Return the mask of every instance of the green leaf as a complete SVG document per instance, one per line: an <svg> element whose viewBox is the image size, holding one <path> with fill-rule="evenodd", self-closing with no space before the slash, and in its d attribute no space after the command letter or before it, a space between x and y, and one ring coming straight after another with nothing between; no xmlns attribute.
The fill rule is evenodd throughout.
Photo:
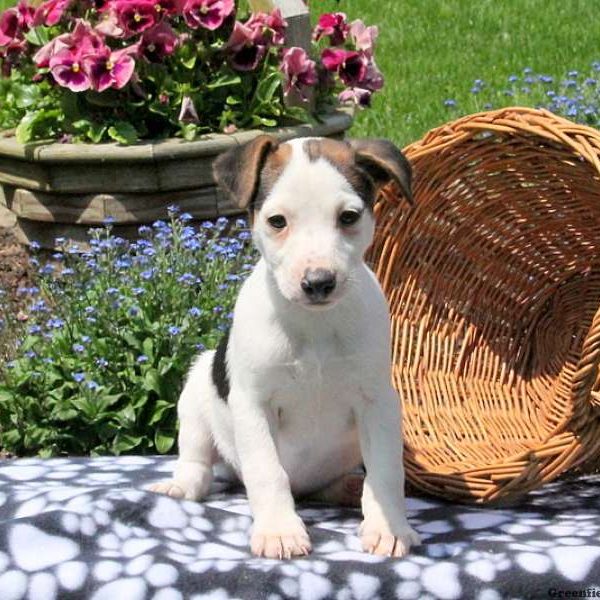
<svg viewBox="0 0 600 600"><path fill-rule="evenodd" d="M174 410L175 406L174 403L163 400L157 401L150 419L148 422L148 426L154 425L158 423L162 420L163 416L166 411Z"/></svg>
<svg viewBox="0 0 600 600"><path fill-rule="evenodd" d="M113 450L118 454L129 451L140 445L144 438L141 436L136 436L119 432L115 438L113 444Z"/></svg>
<svg viewBox="0 0 600 600"><path fill-rule="evenodd" d="M27 108L36 104L39 100L40 95L39 92L39 87L34 85L15 85L13 90L16 106L19 108Z"/></svg>
<svg viewBox="0 0 600 600"><path fill-rule="evenodd" d="M33 138L35 125L38 118L37 113L27 113L21 120L19 124L16 129L15 135L16 139L19 143L24 144L32 140Z"/></svg>
<svg viewBox="0 0 600 600"><path fill-rule="evenodd" d="M281 78L278 72L273 72L268 76L261 80L257 87L255 96L258 101L263 104L269 104L276 92L281 85Z"/></svg>
<svg viewBox="0 0 600 600"><path fill-rule="evenodd" d="M196 64L197 56L194 54L193 54L186 59L183 59L182 62L183 66L190 70L194 68Z"/></svg>
<svg viewBox="0 0 600 600"><path fill-rule="evenodd" d="M123 145L130 145L138 141L139 137L138 131L136 130L134 126L129 123L123 121L119 121L112 126L108 128L108 134L110 138Z"/></svg>
<svg viewBox="0 0 600 600"><path fill-rule="evenodd" d="M24 144L32 140L38 136L40 132L47 133L43 131L43 125L47 126L60 117L61 112L58 108L51 110L39 110L35 112L28 112L21 120L16 129L16 138L18 142Z"/></svg>
<svg viewBox="0 0 600 600"><path fill-rule="evenodd" d="M87 124L91 123L86 119L82 119L81 111L79 107L78 96L77 94L65 89L60 99L60 103L66 120L71 121L85 122ZM76 122L72 124L76 127Z"/></svg>
<svg viewBox="0 0 600 600"><path fill-rule="evenodd" d="M183 138L188 141L192 141L197 137L198 128L196 124L192 123L186 123L181 125L181 130Z"/></svg>
<svg viewBox="0 0 600 600"><path fill-rule="evenodd" d="M162 357L159 362L158 367L158 372L161 377L163 377L172 369L175 364L175 359L168 357Z"/></svg>
<svg viewBox="0 0 600 600"><path fill-rule="evenodd" d="M119 107L122 103L122 99L116 90L109 89L102 92L98 92L89 90L85 92L85 98L90 104L101 107Z"/></svg>
<svg viewBox="0 0 600 600"><path fill-rule="evenodd" d="M152 362L154 358L154 341L150 336L144 339L142 346L142 353L147 356L150 362Z"/></svg>
<svg viewBox="0 0 600 600"><path fill-rule="evenodd" d="M277 125L277 121L273 119L268 118L255 115L253 118L253 123L257 125L261 125L267 127L276 127Z"/></svg>
<svg viewBox="0 0 600 600"><path fill-rule="evenodd" d="M50 28L44 26L40 26L35 28L31 29L25 33L25 39L33 45L38 46L42 46L46 44L50 41Z"/></svg>
<svg viewBox="0 0 600 600"><path fill-rule="evenodd" d="M158 372L154 369L148 369L144 376L143 383L144 389L148 391L152 391L159 395L161 394L160 382L160 378Z"/></svg>
<svg viewBox="0 0 600 600"><path fill-rule="evenodd" d="M154 437L154 442L157 450L159 454L166 454L173 446L175 442L175 438L174 435L161 432L160 430L156 430Z"/></svg>
<svg viewBox="0 0 600 600"><path fill-rule="evenodd" d="M141 351L143 346L138 337L130 330L127 330L122 333L122 338L126 341L128 345L137 351Z"/></svg>
<svg viewBox="0 0 600 600"><path fill-rule="evenodd" d="M230 73L225 73L215 79L209 83L207 83L205 87L210 90L217 89L223 87L227 87L239 85L241 82L241 78L238 74Z"/></svg>
<svg viewBox="0 0 600 600"><path fill-rule="evenodd" d="M104 137L107 132L107 126L103 124L95 123L91 123L90 126L86 132L87 137L94 143L100 143Z"/></svg>

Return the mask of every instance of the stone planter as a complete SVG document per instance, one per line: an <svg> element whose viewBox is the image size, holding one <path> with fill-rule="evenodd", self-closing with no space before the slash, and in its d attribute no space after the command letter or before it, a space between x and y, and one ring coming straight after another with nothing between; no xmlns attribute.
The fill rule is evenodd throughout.
<svg viewBox="0 0 600 600"><path fill-rule="evenodd" d="M265 132L258 130L245 130L231 135L218 134L205 136L202 140L190 142L177 139L143 143L127 147L110 144L93 145L71 144L19 144L12 138L0 139L0 205L4 204L16 217L16 234L25 244L35 240L45 247L53 247L55 237L63 236L75 242L85 241L88 227L101 225L107 217L114 217L116 233L128 237L134 235L139 224L150 223L167 215L167 206L175 204L199 220L239 214L239 209L218 193L212 178L212 162L219 153ZM338 111L325 116L319 124L276 128L267 131L282 140L305 136L342 137L353 121L347 112Z"/></svg>

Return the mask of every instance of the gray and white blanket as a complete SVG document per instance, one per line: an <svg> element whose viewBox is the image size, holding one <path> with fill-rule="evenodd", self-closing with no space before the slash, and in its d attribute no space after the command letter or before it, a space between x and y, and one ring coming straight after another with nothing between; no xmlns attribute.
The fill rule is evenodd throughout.
<svg viewBox="0 0 600 600"><path fill-rule="evenodd" d="M404 560L378 558L362 553L355 533L361 517L358 510L310 504L300 505L300 513L309 528L315 551L308 557L284 562L253 558L248 550L249 508L242 489L225 490L225 482L217 480L213 494L203 503L179 501L143 490L147 484L167 476L172 471L172 457L108 457L104 458L24 459L0 462L0 600L91 598L95 600L175 600L180 598L273 600L295 598L310 600L326 599L426 598L465 599L600 597L600 475L550 484L510 508L471 507L428 498L409 498L409 517L425 543Z"/></svg>

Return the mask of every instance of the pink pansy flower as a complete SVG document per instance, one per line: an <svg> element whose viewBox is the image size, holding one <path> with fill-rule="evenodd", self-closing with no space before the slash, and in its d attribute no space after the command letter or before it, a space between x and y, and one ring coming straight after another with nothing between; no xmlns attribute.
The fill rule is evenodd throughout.
<svg viewBox="0 0 600 600"><path fill-rule="evenodd" d="M116 0L112 6L117 22L118 27L123 31L125 37L129 37L140 33L154 26L160 18L160 11L157 11L154 0Z"/></svg>
<svg viewBox="0 0 600 600"><path fill-rule="evenodd" d="M327 70L337 72L340 78L346 85L351 87L358 86L363 82L367 73L367 69L369 62L366 56L360 52L328 48L323 51L321 58L323 65Z"/></svg>
<svg viewBox="0 0 600 600"><path fill-rule="evenodd" d="M36 53L33 57L35 64L40 68L47 68L51 57L60 50L70 47L66 40L66 39L71 37L71 34L63 34L58 36L42 47Z"/></svg>
<svg viewBox="0 0 600 600"><path fill-rule="evenodd" d="M21 39L22 33L28 31L33 24L34 8L27 5L26 0L21 0L17 6L6 10L0 16L0 46L7 46L17 39Z"/></svg>
<svg viewBox="0 0 600 600"><path fill-rule="evenodd" d="M155 10L160 13L167 15L172 15L176 14L181 11L180 0L156 0L154 3Z"/></svg>
<svg viewBox="0 0 600 600"><path fill-rule="evenodd" d="M354 42L356 49L365 53L365 55L370 59L373 55L374 45L379 33L377 26L371 26L367 27L362 20L355 20L350 27L350 35Z"/></svg>
<svg viewBox="0 0 600 600"><path fill-rule="evenodd" d="M186 0L183 9L183 14L185 21L189 27L196 29L200 27L211 30L215 30L219 28L227 18L234 12L235 6L234 0Z"/></svg>
<svg viewBox="0 0 600 600"><path fill-rule="evenodd" d="M244 25L253 31L255 42L264 45L282 45L285 41L285 31L287 27L287 23L283 17L280 9L275 9L270 13L253 13Z"/></svg>
<svg viewBox="0 0 600 600"><path fill-rule="evenodd" d="M0 48L0 74L5 77L9 77L13 68L19 66L22 56L28 46L27 41L23 39L15 39L4 47Z"/></svg>
<svg viewBox="0 0 600 600"><path fill-rule="evenodd" d="M255 31L237 20L231 35L226 47L229 53L229 61L232 67L239 71L253 71L261 62L267 50L267 45L256 43L255 35Z"/></svg>
<svg viewBox="0 0 600 600"><path fill-rule="evenodd" d="M74 92L81 92L91 88L91 80L83 65L84 55L81 48L64 48L53 54L49 61L50 72L55 80L58 84L69 89Z"/></svg>
<svg viewBox="0 0 600 600"><path fill-rule="evenodd" d="M347 22L346 14L341 12L329 13L321 15L317 24L313 32L313 38L318 41L325 36L329 36L331 46L337 46L342 45L347 38L350 27Z"/></svg>
<svg viewBox="0 0 600 600"><path fill-rule="evenodd" d="M351 102L361 107L369 107L371 102L372 91L367 89L359 88L347 88L338 95L339 102L344 103Z"/></svg>
<svg viewBox="0 0 600 600"><path fill-rule="evenodd" d="M48 0L40 5L35 11L33 19L35 27L42 25L51 26L56 25L61 19L64 13L69 6L71 0Z"/></svg>
<svg viewBox="0 0 600 600"><path fill-rule="evenodd" d="M173 53L179 42L179 38L170 26L163 21L154 27L144 32L141 39L140 48L140 53L152 60L159 60L168 55Z"/></svg>
<svg viewBox="0 0 600 600"><path fill-rule="evenodd" d="M371 60L368 65L364 80L363 79L362 85L368 89L375 91L382 89L384 85L384 79L383 75L379 70L374 61L375 60Z"/></svg>
<svg viewBox="0 0 600 600"><path fill-rule="evenodd" d="M100 35L90 27L89 23L82 20L78 20L73 32L60 35L54 38L34 55L33 59L38 67L43 68L48 67L52 56L65 49L74 49L78 47L83 54L93 53L101 49L105 45Z"/></svg>
<svg viewBox="0 0 600 600"><path fill-rule="evenodd" d="M304 49L297 47L292 47L287 49L283 53L280 68L285 76L284 94L287 95L293 90L297 90L304 99L304 88L315 85L318 80L315 63L308 55Z"/></svg>
<svg viewBox="0 0 600 600"><path fill-rule="evenodd" d="M84 58L84 67L90 78L91 86L94 90L101 92L109 88L121 89L129 82L133 74L135 67L135 62L131 55L138 51L137 44L120 50L111 52L109 48L105 47L100 53L88 56Z"/></svg>
<svg viewBox="0 0 600 600"><path fill-rule="evenodd" d="M103 13L101 21L96 25L95 30L105 36L119 38L125 37L125 30L119 23L119 19L115 9L111 7L108 11Z"/></svg>

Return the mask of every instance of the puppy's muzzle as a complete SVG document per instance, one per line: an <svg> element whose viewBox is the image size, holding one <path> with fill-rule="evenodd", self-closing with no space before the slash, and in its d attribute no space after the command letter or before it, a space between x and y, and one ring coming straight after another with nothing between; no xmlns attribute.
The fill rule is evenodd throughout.
<svg viewBox="0 0 600 600"><path fill-rule="evenodd" d="M326 303L329 297L336 287L336 276L335 272L320 268L315 269L307 269L301 282L301 287L309 301L314 304L321 304Z"/></svg>

